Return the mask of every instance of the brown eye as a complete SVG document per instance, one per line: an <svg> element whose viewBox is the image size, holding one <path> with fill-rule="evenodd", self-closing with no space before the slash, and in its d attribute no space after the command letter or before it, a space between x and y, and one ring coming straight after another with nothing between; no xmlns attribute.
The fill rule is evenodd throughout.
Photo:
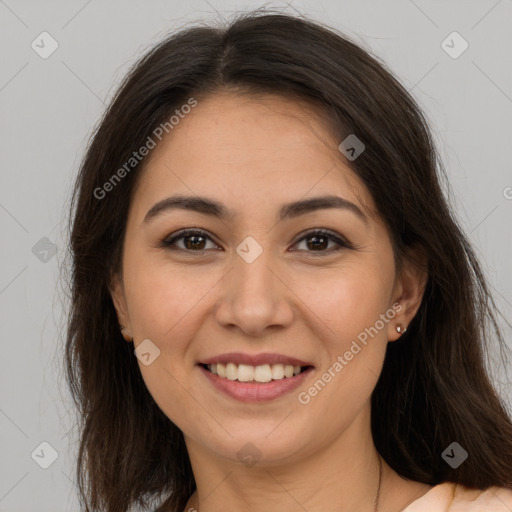
<svg viewBox="0 0 512 512"><path fill-rule="evenodd" d="M209 236L205 232L198 230L185 230L175 235L169 239L165 239L162 243L163 246L167 248L176 248L176 249L188 252L202 252L207 249L206 245L206 241L209 240L213 242ZM182 240L183 242L182 246L178 245L177 242ZM217 246L214 244L216 249Z"/></svg>
<svg viewBox="0 0 512 512"><path fill-rule="evenodd" d="M299 240L299 244L305 241L306 252L327 253L331 253L346 248L352 248L351 244L331 232L327 230L317 230L308 233ZM329 247L329 242L332 242L336 245Z"/></svg>
<svg viewBox="0 0 512 512"><path fill-rule="evenodd" d="M312 250L321 249L326 249L328 245L330 240L328 236L324 235L317 235L313 234L305 238L307 247Z"/></svg>
<svg viewBox="0 0 512 512"><path fill-rule="evenodd" d="M201 235L189 235L181 237L184 240L184 244L187 249L196 250L203 250L204 248L204 237Z"/></svg>
<svg viewBox="0 0 512 512"><path fill-rule="evenodd" d="M180 251L200 254L209 249L218 249L218 247L211 238L205 231L194 229L188 229L174 234L171 238L167 238L162 241L162 247ZM305 242L305 249L300 249L300 251L310 253L319 253L316 255L329 254L344 249L351 249L354 247L347 241L328 230L317 230L308 233L299 240L295 245ZM212 242L213 247L207 247L208 241ZM329 243L334 243L334 246L329 247Z"/></svg>

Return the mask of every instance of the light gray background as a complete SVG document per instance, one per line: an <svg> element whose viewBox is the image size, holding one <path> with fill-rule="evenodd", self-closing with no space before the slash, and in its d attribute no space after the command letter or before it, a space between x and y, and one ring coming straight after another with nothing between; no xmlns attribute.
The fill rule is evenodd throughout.
<svg viewBox="0 0 512 512"><path fill-rule="evenodd" d="M263 4L256 2L201 0L181 1L42 1L0 0L0 38L2 61L0 72L0 132L1 156L0 219L1 232L0 299L2 348L0 362L0 512L51 512L79 510L74 485L76 431L71 428L74 415L62 372L66 297L58 280L63 268L66 249L66 219L69 194L88 137L129 65L163 36L198 19L213 20ZM512 0L437 1L427 0L365 1L296 1L291 3L275 2L267 5L301 13L330 24L352 36L383 59L415 97L428 116L449 175L453 193L451 199L461 221L482 260L497 302L508 319L512 319L512 187L512 86ZM459 32L470 46L457 60L449 56L440 45L453 30ZM48 59L42 59L30 46L42 31L48 31L60 46ZM30 456L43 440L51 444L59 454L57 460L45 471ZM31 251L44 236L57 246L57 254L45 263ZM504 380L503 369L497 371L499 391L510 404L512 389ZM511 345L511 330L504 325L507 342Z"/></svg>

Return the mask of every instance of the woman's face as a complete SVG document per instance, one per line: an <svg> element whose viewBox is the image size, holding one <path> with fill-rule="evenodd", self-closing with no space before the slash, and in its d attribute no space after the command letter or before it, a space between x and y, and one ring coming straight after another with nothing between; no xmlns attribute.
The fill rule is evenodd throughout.
<svg viewBox="0 0 512 512"><path fill-rule="evenodd" d="M230 459L271 464L292 461L332 445L351 427L355 443L369 434L370 396L380 373L387 343L399 337L395 326L406 325L414 313L414 286L396 275L392 248L387 230L375 215L375 204L365 187L348 167L335 139L312 107L288 99L267 95L241 97L224 93L201 99L152 152L130 207L122 262L123 276L112 289L119 320L133 336L140 355L139 364L144 381L159 407L184 432L188 447ZM178 195L197 201L196 207L161 207L149 214L158 203ZM328 207L307 201L327 196L340 198L339 205ZM202 232L179 236L178 232L188 228ZM199 198L216 203L216 207L202 205ZM305 370L292 377L298 366ZM223 367L204 367L219 362ZM304 206L286 206L306 201ZM320 229L330 234L314 233Z"/></svg>

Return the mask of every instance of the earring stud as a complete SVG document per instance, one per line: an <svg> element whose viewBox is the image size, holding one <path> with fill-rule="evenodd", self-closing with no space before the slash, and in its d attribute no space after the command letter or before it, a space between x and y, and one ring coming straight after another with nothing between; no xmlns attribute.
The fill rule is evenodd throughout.
<svg viewBox="0 0 512 512"><path fill-rule="evenodd" d="M120 329L123 337L127 342L131 342L133 341L133 337L131 337L127 334L126 334L127 332L125 328L125 327L120 325Z"/></svg>
<svg viewBox="0 0 512 512"><path fill-rule="evenodd" d="M398 333L405 333L407 329L408 328L402 328L402 326L401 325L397 325L396 329Z"/></svg>

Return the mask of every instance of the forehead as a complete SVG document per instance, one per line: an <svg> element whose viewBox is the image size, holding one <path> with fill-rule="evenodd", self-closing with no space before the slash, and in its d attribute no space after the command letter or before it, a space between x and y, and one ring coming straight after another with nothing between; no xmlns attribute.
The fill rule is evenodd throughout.
<svg viewBox="0 0 512 512"><path fill-rule="evenodd" d="M339 140L328 124L325 111L309 102L294 100L275 95L220 93L197 99L197 105L174 126L148 157L134 199L146 207L173 192L213 196L231 205L235 211L258 207L276 209L272 205L276 202L280 204L310 195L337 194L356 202L370 213L374 207L370 195L355 173L349 167L338 149Z"/></svg>

